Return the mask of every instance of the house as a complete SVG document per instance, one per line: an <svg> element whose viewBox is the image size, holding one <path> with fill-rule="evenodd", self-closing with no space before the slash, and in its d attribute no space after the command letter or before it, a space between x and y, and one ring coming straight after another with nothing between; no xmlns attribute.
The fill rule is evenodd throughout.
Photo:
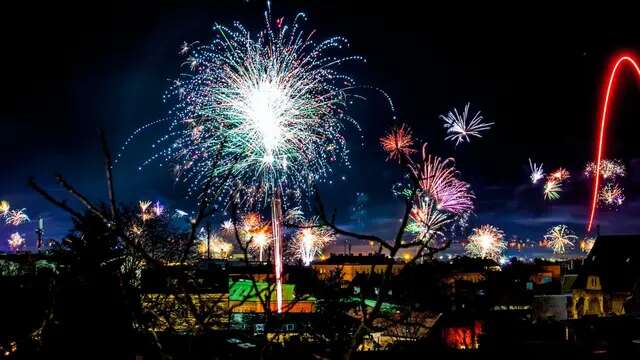
<svg viewBox="0 0 640 360"><path fill-rule="evenodd" d="M571 318L579 318L590 315L601 316L621 315L627 313L625 305L631 298L640 281L640 235L607 235L605 236L598 236L593 247L586 258L582 267L573 285L572 292L573 300L569 311Z"/></svg>
<svg viewBox="0 0 640 360"><path fill-rule="evenodd" d="M403 268L405 264L381 254L357 255L339 255L331 254L330 258L313 263L312 268L317 272L319 279L326 279L333 273L340 271L344 281L350 282L359 274L371 274L372 272L378 274L383 274L389 265L392 266L392 274L397 276Z"/></svg>
<svg viewBox="0 0 640 360"><path fill-rule="evenodd" d="M176 265L160 269L150 268L144 269L142 273L141 290L142 307L151 320L152 327L156 331L173 331L179 333L191 333L200 328L204 328L218 330L227 328L229 321L228 311L229 307L228 290L226 283L227 275L221 268L210 266L204 267L200 266L196 267L187 265ZM181 285L180 277L189 276L190 282Z"/></svg>

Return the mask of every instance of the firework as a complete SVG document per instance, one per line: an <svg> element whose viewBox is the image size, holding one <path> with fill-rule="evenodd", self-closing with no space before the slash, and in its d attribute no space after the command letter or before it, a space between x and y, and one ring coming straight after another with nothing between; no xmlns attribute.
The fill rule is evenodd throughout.
<svg viewBox="0 0 640 360"><path fill-rule="evenodd" d="M387 160L398 160L399 162L416 152L412 147L414 143L412 136L411 130L403 124L401 127L392 129L388 134L380 138L380 143L387 154Z"/></svg>
<svg viewBox="0 0 640 360"><path fill-rule="evenodd" d="M356 198L354 206L352 206L350 219L355 222L356 226L362 227L366 221L368 216L367 208L367 204L369 200L368 194L361 192L356 192Z"/></svg>
<svg viewBox="0 0 640 360"><path fill-rule="evenodd" d="M600 175L603 179L608 180L614 180L618 178L624 177L626 174L626 169L623 163L619 160L615 160L603 159L600 163ZM586 177L591 177L595 176L597 169L597 164L593 162L589 162L585 167L584 173Z"/></svg>
<svg viewBox="0 0 640 360"><path fill-rule="evenodd" d="M469 122L468 118L470 103L467 103L461 117L457 109L454 108L453 112L449 111L447 115L440 115L440 119L444 120L444 126L448 135L444 140L451 140L456 142L456 146L463 142L470 142L469 136L482 137L480 132L489 130L494 123L493 122L489 123L483 122L484 119L479 110Z"/></svg>
<svg viewBox="0 0 640 360"><path fill-rule="evenodd" d="M197 247L197 252L203 257L210 256L214 258L224 259L228 258L231 254L233 250L233 246L231 243L227 242L216 234L211 234L207 240L207 234L203 232L200 237Z"/></svg>
<svg viewBox="0 0 640 360"><path fill-rule="evenodd" d="M358 126L346 112L356 81L339 71L339 66L346 62L362 62L363 58L356 56L337 56L336 52L349 46L343 37L334 37L316 43L312 33L305 34L301 25L306 16L300 13L291 24L272 25L269 14L265 14L266 28L258 33L251 33L238 23L231 27L214 25L215 38L207 44L184 43L180 52L188 56L185 64L193 71L174 83L166 95L167 99L176 99L176 104L171 113L169 133L158 141L156 147L166 143L166 147L144 162L143 166L158 159L178 163L180 178L189 184L189 193L197 192L211 179L230 179L222 185L228 195L239 189L253 192L252 202L258 196L269 199L277 189L285 188L292 193L306 193L311 182L319 181L329 175L333 164L339 162L348 165L346 138L342 134L346 122ZM216 198L225 201L229 198L222 194Z"/></svg>
<svg viewBox="0 0 640 360"><path fill-rule="evenodd" d="M191 73L185 75L170 88L166 97L176 100L176 104L170 115L168 134L159 139L154 146L163 149L144 162L143 166L156 160L177 163L176 173L189 187L189 194L199 193L208 188L212 180L217 180L215 200L225 203L239 192L247 193L245 206L271 199L274 242L274 259L278 312L281 312L282 298L281 270L282 266L280 226L281 200L299 202L311 188L310 184L324 180L331 172L334 165L340 163L349 166L346 140L343 134L345 123L357 124L347 113L356 84L351 77L340 72L339 66L347 62L364 60L358 56L340 56L339 51L349 46L343 37L334 37L318 42L314 41L313 32L305 33L300 23L307 18L304 14L298 14L290 25L282 21L272 24L270 12L265 12L266 26L262 31L251 33L238 23L231 28L216 24L214 39L209 43L198 46L184 45L181 52L188 56L183 64L191 69Z"/></svg>
<svg viewBox="0 0 640 360"><path fill-rule="evenodd" d="M529 163L530 171L531 173L529 177L532 183L535 184L544 177L543 166L542 162L539 165L533 162L529 158Z"/></svg>
<svg viewBox="0 0 640 360"><path fill-rule="evenodd" d="M584 238L586 239L582 239L579 243L579 247L582 252L589 253L593 247L593 246L595 243L595 239L593 238Z"/></svg>
<svg viewBox="0 0 640 360"><path fill-rule="evenodd" d="M487 258L497 260L501 257L502 252L507 248L503 240L504 236L504 232L501 230L491 225L483 225L479 228L473 229L472 233L468 238L468 243L465 245L465 249L470 256L474 257Z"/></svg>
<svg viewBox="0 0 640 360"><path fill-rule="evenodd" d="M257 231L252 234L249 248L256 254L257 253L258 259L261 263L263 260L264 250L270 245L271 241L271 236L269 232L269 227L265 227Z"/></svg>
<svg viewBox="0 0 640 360"><path fill-rule="evenodd" d="M258 212L249 212L241 216L239 224L237 228L239 239L262 263L265 251L272 241L272 236L270 227L268 226L268 222L264 220ZM236 228L232 220L229 219L223 222L221 226L223 233L230 235L235 234Z"/></svg>
<svg viewBox="0 0 640 360"><path fill-rule="evenodd" d="M197 41L190 43L184 41L180 48L179 53L181 55L185 55L189 53L193 47L199 43L199 41Z"/></svg>
<svg viewBox="0 0 640 360"><path fill-rule="evenodd" d="M316 221L311 221L304 224L309 227L300 229L294 236L293 240L290 244L290 251L293 253L294 257L301 260L305 266L309 266L315 257L321 254L322 249L328 244L334 240L335 236L333 232L323 227L316 227Z"/></svg>
<svg viewBox="0 0 640 360"><path fill-rule="evenodd" d="M602 204L606 206L612 207L621 206L625 199L625 196L622 188L615 184L609 183L603 187L599 194L599 199Z"/></svg>
<svg viewBox="0 0 640 360"><path fill-rule="evenodd" d="M5 220L6 224L17 226L30 221L30 219L26 213L25 212L26 209L20 209L18 210L9 210L5 215Z"/></svg>
<svg viewBox="0 0 640 360"><path fill-rule="evenodd" d="M221 225L221 228L224 233L228 234L232 234L235 230L234 231L235 227L233 222L231 219L227 219L229 220L225 220Z"/></svg>
<svg viewBox="0 0 640 360"><path fill-rule="evenodd" d="M242 226L242 230L247 232L251 232L258 228L260 228L265 225L265 223L260 214L256 212L249 212L243 216L241 220Z"/></svg>
<svg viewBox="0 0 640 360"><path fill-rule="evenodd" d="M469 184L457 178L458 173L454 166L454 161L452 158L444 159L426 153L426 143L422 151L422 162L412 166L412 170L415 177L419 181L420 189L425 195L431 197L436 203L437 209L453 213L457 215L469 214L473 209L473 202L474 196L470 189Z"/></svg>
<svg viewBox="0 0 640 360"><path fill-rule="evenodd" d="M151 201L139 201L138 204L140 208L141 212L141 213L145 213L149 207L152 203Z"/></svg>
<svg viewBox="0 0 640 360"><path fill-rule="evenodd" d="M159 203L161 202L157 201L156 201L152 209L152 210L154 217L158 217L162 215L164 212L164 206Z"/></svg>
<svg viewBox="0 0 640 360"><path fill-rule="evenodd" d="M549 174L549 179L555 180L559 182L561 182L569 179L570 175L569 171L561 167Z"/></svg>
<svg viewBox="0 0 640 360"><path fill-rule="evenodd" d="M560 195L559 193L563 191L562 190L561 182L553 179L552 178L548 178L544 186L544 198L550 200L555 200L559 199Z"/></svg>
<svg viewBox="0 0 640 360"><path fill-rule="evenodd" d="M188 215L188 213L182 210L178 209L176 209L175 212L175 216L179 218L180 218L184 217Z"/></svg>
<svg viewBox="0 0 640 360"><path fill-rule="evenodd" d="M248 244L249 249L257 256L259 261L263 261L263 255L264 251L270 244L272 240L270 228L267 221L263 220L259 213L255 212L249 212L242 217L241 222L240 236L242 241Z"/></svg>
<svg viewBox="0 0 640 360"><path fill-rule="evenodd" d="M304 220L304 215L300 208L296 207L297 208L290 209L285 213L284 220L288 223L290 224L303 222Z"/></svg>
<svg viewBox="0 0 640 360"><path fill-rule="evenodd" d="M8 240L8 243L9 247L12 251L16 251L23 247L25 243L25 239L24 238L20 233L16 232L11 234Z"/></svg>
<svg viewBox="0 0 640 360"><path fill-rule="evenodd" d="M438 210L436 202L430 198L425 196L419 196L410 213L410 220L407 226L407 231L411 233L415 234L416 238L426 242L432 240L436 236L443 235L441 228L454 220L453 214Z"/></svg>
<svg viewBox="0 0 640 360"><path fill-rule="evenodd" d="M141 235L143 232L143 228L137 224L133 224L130 228L130 232L135 235Z"/></svg>
<svg viewBox="0 0 640 360"><path fill-rule="evenodd" d="M9 212L10 208L10 204L9 202L5 200L1 200L0 203L0 216L4 217Z"/></svg>
<svg viewBox="0 0 640 360"><path fill-rule="evenodd" d="M561 254L565 253L566 247L573 247L574 245L573 241L577 238L566 225L558 225L549 229L547 233L543 238L548 242L548 246L553 249L553 252L557 254Z"/></svg>

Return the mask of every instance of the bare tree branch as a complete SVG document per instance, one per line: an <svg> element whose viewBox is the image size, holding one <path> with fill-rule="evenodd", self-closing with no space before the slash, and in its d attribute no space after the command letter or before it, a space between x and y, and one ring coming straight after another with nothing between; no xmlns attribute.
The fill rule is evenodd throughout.
<svg viewBox="0 0 640 360"><path fill-rule="evenodd" d="M82 194L79 192L72 186L67 182L61 174L56 174L56 179L64 189L65 189L83 204L87 209L100 218L106 223L111 223L111 221L94 205Z"/></svg>
<svg viewBox="0 0 640 360"><path fill-rule="evenodd" d="M315 198L317 210L320 219L322 224L332 229L335 233L357 239L362 240L372 241L378 243L383 247L388 250L392 250L392 247L388 243L378 236L372 235L360 234L352 232L342 229L335 225L335 213L332 217L331 221L327 218L326 214L318 189L316 189L315 194Z"/></svg>
<svg viewBox="0 0 640 360"><path fill-rule="evenodd" d="M104 131L100 130L99 132L103 154L105 159L105 169L107 185L108 193L111 215L115 222L117 218L117 209L114 190L113 178L112 171L113 166L112 157L108 145Z"/></svg>
<svg viewBox="0 0 640 360"><path fill-rule="evenodd" d="M78 220L83 216L77 212L67 205L66 200L58 200L56 199L40 186L36 182L34 178L29 178L28 182L28 186L45 198L48 201L57 207L65 211Z"/></svg>

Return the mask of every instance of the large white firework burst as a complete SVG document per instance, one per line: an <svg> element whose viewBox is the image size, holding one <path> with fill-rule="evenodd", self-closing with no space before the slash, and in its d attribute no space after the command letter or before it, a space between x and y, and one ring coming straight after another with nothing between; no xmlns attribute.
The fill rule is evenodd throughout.
<svg viewBox="0 0 640 360"><path fill-rule="evenodd" d="M548 242L548 246L552 249L554 253L559 254L564 254L567 247L574 247L574 242L577 238L569 228L565 225L558 225L549 229L547 233L543 238Z"/></svg>
<svg viewBox="0 0 640 360"><path fill-rule="evenodd" d="M322 249L327 245L335 240L335 235L332 231L325 227L317 226L317 219L313 219L303 223L301 229L296 232L292 240L289 244L289 251L295 259L300 259L305 266L309 266L316 256L321 255Z"/></svg>
<svg viewBox="0 0 640 360"><path fill-rule="evenodd" d="M472 234L468 237L468 241L465 247L466 252L473 257L486 258L496 260L500 259L502 253L507 247L504 241L504 232L496 227L489 225L482 225L481 227L473 229Z"/></svg>
<svg viewBox="0 0 640 360"><path fill-rule="evenodd" d="M8 243L9 247L12 251L16 251L21 249L24 246L25 242L24 236L17 232L11 234L8 240Z"/></svg>
<svg viewBox="0 0 640 360"><path fill-rule="evenodd" d="M145 165L157 159L175 164L175 173L188 184L190 193L198 193L212 180L221 181L227 195L235 191L246 191L245 201L256 201L260 198L269 198L274 191L282 189L297 199L307 191L311 182L320 181L330 174L334 162L349 166L347 145L343 133L345 122L357 125L346 112L356 82L340 70L340 65L346 62L363 62L360 56L340 56L339 52L348 46L347 39L340 37L333 37L315 43L314 32L305 33L299 24L307 18L301 13L288 25L281 19L273 24L269 13L265 13L266 29L253 34L237 23L230 27L215 24L215 39L209 44L188 44L183 46L180 52L190 55L185 63L192 71L175 82L167 97L177 99L177 105L173 111L169 133L155 143L156 148L168 143L167 147L146 161ZM218 199L229 199L225 194L217 193ZM144 127L134 132L125 145Z"/></svg>
<svg viewBox="0 0 640 360"><path fill-rule="evenodd" d="M494 123L492 122L484 122L484 118L479 110L469 121L469 111L470 103L467 103L461 116L456 108L444 115L440 115L440 117L444 122L444 127L447 131L448 136L445 137L445 140L451 140L456 142L456 146L463 142L470 142L470 136L481 138L482 137L481 132L484 131L489 130Z"/></svg>

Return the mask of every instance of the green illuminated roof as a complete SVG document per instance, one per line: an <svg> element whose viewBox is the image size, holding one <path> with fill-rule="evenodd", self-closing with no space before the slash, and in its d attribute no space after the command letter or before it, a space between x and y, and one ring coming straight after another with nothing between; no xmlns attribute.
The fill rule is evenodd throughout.
<svg viewBox="0 0 640 360"><path fill-rule="evenodd" d="M399 307L391 303L383 302L380 308L380 312L385 313L390 313L399 311ZM371 308L375 307L376 301L377 300L371 299L365 299L364 302L366 306ZM356 297L352 297L353 301L357 302L361 301L360 298Z"/></svg>
<svg viewBox="0 0 640 360"><path fill-rule="evenodd" d="M251 280L242 279L234 282L230 280L229 285L229 300L234 301L259 301L254 288L257 288L260 293L265 296L271 291L273 299L275 296L275 284L270 284L266 282L257 281L255 287L254 286ZM283 284L283 301L292 301L296 300L295 295L295 285L291 284ZM309 297L304 299L313 301L313 298ZM269 284L271 287L268 291Z"/></svg>

